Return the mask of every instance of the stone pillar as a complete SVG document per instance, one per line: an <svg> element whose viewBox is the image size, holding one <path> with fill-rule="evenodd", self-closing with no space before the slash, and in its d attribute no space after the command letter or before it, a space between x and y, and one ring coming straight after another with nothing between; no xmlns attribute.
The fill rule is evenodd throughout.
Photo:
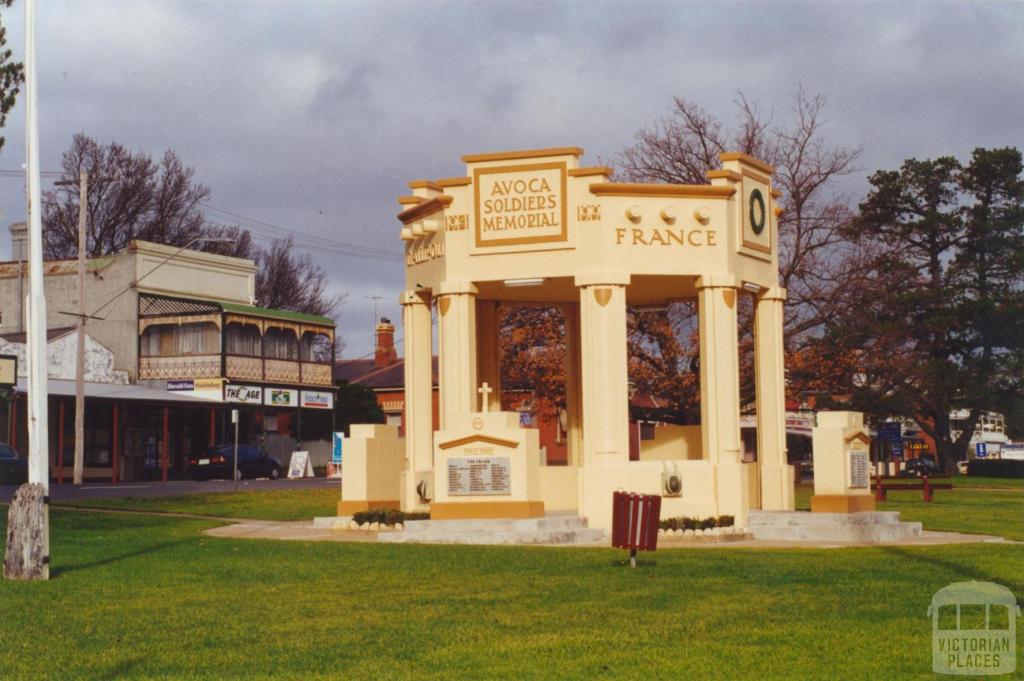
<svg viewBox="0 0 1024 681"><path fill-rule="evenodd" d="M583 466L628 463L629 445L626 304L626 288L630 275L582 275L575 278L580 291L580 335L583 426Z"/></svg>
<svg viewBox="0 0 1024 681"><path fill-rule="evenodd" d="M479 411L477 371L476 322L476 287L470 282L443 282L437 292L439 319L440 429L445 430L456 415Z"/></svg>
<svg viewBox="0 0 1024 681"><path fill-rule="evenodd" d="M566 350L565 365L565 379L567 427L566 431L568 465L579 467L582 463L582 424L580 382L580 308L578 304L564 304L562 308L564 319L564 334Z"/></svg>
<svg viewBox="0 0 1024 681"><path fill-rule="evenodd" d="M794 510L794 468L787 463L786 448L783 325L783 307L787 292L777 286L761 292L756 298L755 327L755 366L758 457L761 474L761 508L765 510Z"/></svg>
<svg viewBox="0 0 1024 681"><path fill-rule="evenodd" d="M501 387L500 354L498 345L499 323L498 301L488 301L477 301L476 306L478 363L477 368L477 379L482 385L485 381L492 390L487 396L488 402L488 411L501 411Z"/></svg>
<svg viewBox="0 0 1024 681"><path fill-rule="evenodd" d="M715 274L699 277L697 281L700 343L701 428L703 455L714 467L716 486L716 500L720 514L734 514L738 526L745 526L749 504L747 472L741 462L737 320L737 291L735 278L730 275Z"/></svg>
<svg viewBox="0 0 1024 681"><path fill-rule="evenodd" d="M420 500L416 490L417 472L430 472L433 467L433 433L432 410L433 395L432 376L432 338L430 298L428 292L406 291L399 297L403 310L404 340L404 428L406 459L402 475L401 506L403 510L423 510L429 507Z"/></svg>

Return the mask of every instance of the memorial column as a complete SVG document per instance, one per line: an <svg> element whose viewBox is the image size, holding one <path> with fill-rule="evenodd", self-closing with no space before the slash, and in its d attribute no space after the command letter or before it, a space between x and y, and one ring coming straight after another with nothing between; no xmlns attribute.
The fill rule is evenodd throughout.
<svg viewBox="0 0 1024 681"><path fill-rule="evenodd" d="M566 351L565 364L566 416L566 436L569 465L579 467L583 461L582 444L582 430L580 364L580 306L576 303L562 305L564 320L564 334Z"/></svg>
<svg viewBox="0 0 1024 681"><path fill-rule="evenodd" d="M628 463L629 441L626 306L626 288L630 275L604 275L577 276L576 281L580 294L580 373L583 419L583 467Z"/></svg>
<svg viewBox="0 0 1024 681"><path fill-rule="evenodd" d="M440 427L443 431L452 422L455 415L478 411L476 327L476 287L470 282L443 282L437 292L439 320Z"/></svg>
<svg viewBox="0 0 1024 681"><path fill-rule="evenodd" d="M738 525L745 526L749 505L748 474L741 461L738 342L737 331L737 291L735 277L725 274L713 274L699 277L696 284L698 294L701 413L701 429L703 458L712 464L714 472L716 500L720 514L734 514Z"/></svg>
<svg viewBox="0 0 1024 681"><path fill-rule="evenodd" d="M756 298L755 325L755 371L758 457L761 473L761 508L765 510L794 510L794 471L787 460L785 417L785 389L783 330L783 309L787 291L777 286L762 291Z"/></svg>
<svg viewBox="0 0 1024 681"><path fill-rule="evenodd" d="M425 291L405 291L399 299L403 308L404 348L404 415L406 462L402 477L401 505L403 510L414 510L426 508L416 491L417 472L430 471L433 467L433 434L432 411L433 392L432 367L432 339L430 295Z"/></svg>

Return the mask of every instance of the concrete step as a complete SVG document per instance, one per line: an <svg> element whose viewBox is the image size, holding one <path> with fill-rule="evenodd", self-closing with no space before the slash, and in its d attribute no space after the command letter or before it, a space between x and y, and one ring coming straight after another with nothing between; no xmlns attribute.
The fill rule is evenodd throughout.
<svg viewBox="0 0 1024 681"><path fill-rule="evenodd" d="M429 543L452 544L507 545L581 545L608 544L609 538L605 530L588 528L586 519L570 513L555 513L544 517L523 519L476 519L407 521L402 531L381 531L377 538L380 543ZM352 516L315 517L312 524L316 528L332 529L340 520L346 527Z"/></svg>
<svg viewBox="0 0 1024 681"><path fill-rule="evenodd" d="M405 523L405 531L411 533L440 531L453 532L474 532L478 531L501 532L551 531L581 529L587 528L587 520L575 515L552 515L536 518L514 519L471 519L449 520L418 520Z"/></svg>
<svg viewBox="0 0 1024 681"><path fill-rule="evenodd" d="M585 528L533 530L486 530L464 531L441 528L430 530L423 530L416 532L391 532L378 535L378 542L391 543L473 544L478 545L603 545L608 543L608 536L604 530Z"/></svg>
<svg viewBox="0 0 1024 681"><path fill-rule="evenodd" d="M918 522L900 522L898 512L826 513L751 511L748 526L754 539L773 541L830 541L856 543L878 543L903 541L921 536L923 526Z"/></svg>

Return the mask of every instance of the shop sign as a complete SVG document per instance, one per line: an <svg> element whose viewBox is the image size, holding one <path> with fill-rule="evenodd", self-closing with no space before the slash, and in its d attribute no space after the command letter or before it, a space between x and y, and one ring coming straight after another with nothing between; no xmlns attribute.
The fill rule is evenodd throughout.
<svg viewBox="0 0 1024 681"><path fill-rule="evenodd" d="M263 395L262 388L257 386L233 385L229 385L224 388L224 398L227 402L247 404L261 404Z"/></svg>
<svg viewBox="0 0 1024 681"><path fill-rule="evenodd" d="M301 407L319 409L333 409L334 405L334 396L332 392L316 391L309 391L303 390L301 393Z"/></svg>
<svg viewBox="0 0 1024 681"><path fill-rule="evenodd" d="M293 389L275 388L265 388L264 402L266 406L281 407L297 407L299 394L297 390Z"/></svg>

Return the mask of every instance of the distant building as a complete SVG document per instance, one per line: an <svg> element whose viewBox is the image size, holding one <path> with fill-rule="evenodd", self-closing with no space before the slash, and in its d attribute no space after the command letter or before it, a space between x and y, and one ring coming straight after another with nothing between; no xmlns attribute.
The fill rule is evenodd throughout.
<svg viewBox="0 0 1024 681"><path fill-rule="evenodd" d="M331 375L335 326L330 318L254 307L256 265L252 261L134 240L122 253L87 260L85 290L87 324L85 477L110 480L169 479L183 475L188 457L233 437L230 410L238 408L240 441L263 444L271 452L285 457L300 443L327 461L334 403ZM74 372L77 344L74 328L79 301L76 260L44 262L44 285L47 304L51 471L56 479L70 479L74 452ZM22 294L27 286L27 264L17 261L0 264L0 352L24 356ZM25 404L26 380L21 377L0 417L0 435L20 449L26 441ZM17 224L11 229L15 255L24 258L24 248L18 243L23 231ZM18 373L24 378L28 366L21 360Z"/></svg>

